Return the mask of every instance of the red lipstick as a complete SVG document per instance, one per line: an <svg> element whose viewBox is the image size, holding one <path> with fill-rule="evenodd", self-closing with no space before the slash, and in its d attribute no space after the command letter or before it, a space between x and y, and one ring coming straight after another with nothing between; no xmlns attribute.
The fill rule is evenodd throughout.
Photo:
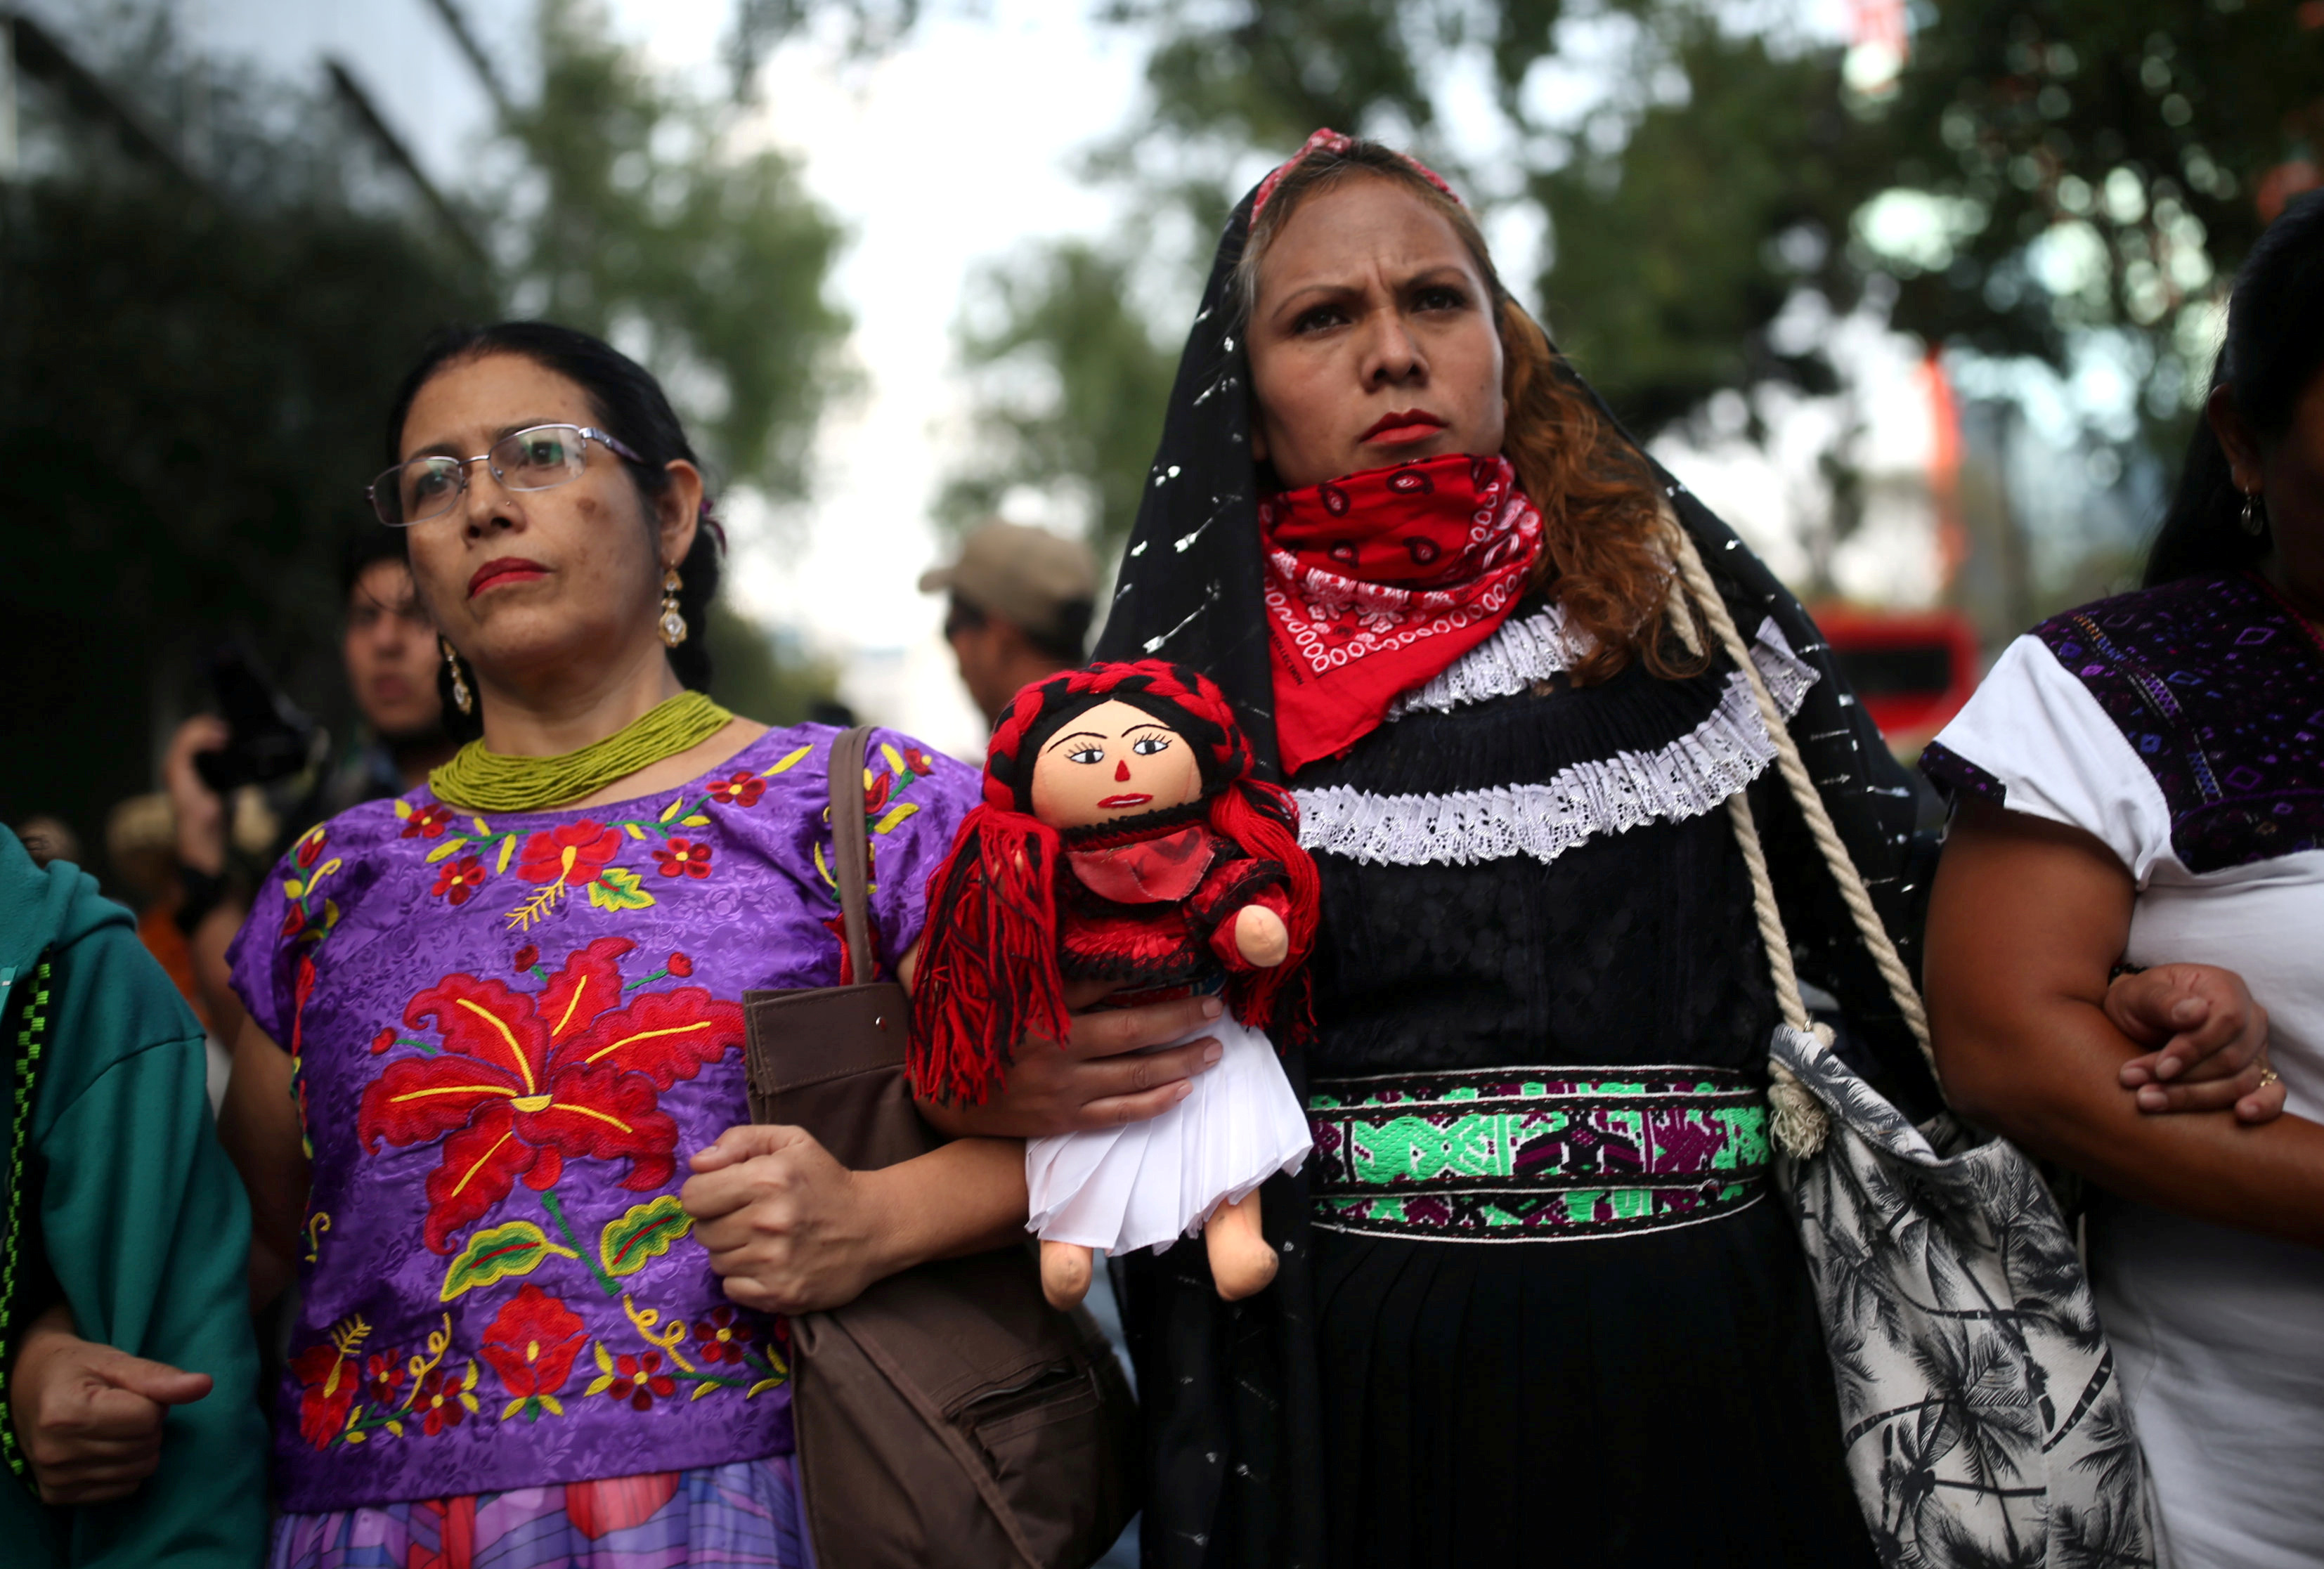
<svg viewBox="0 0 2324 1569"><path fill-rule="evenodd" d="M1416 409L1385 414L1359 438L1360 442L1395 446L1425 440L1445 427L1446 421L1425 410Z"/></svg>
<svg viewBox="0 0 2324 1569"><path fill-rule="evenodd" d="M520 558L499 558L487 561L475 571L468 585L468 597L474 599L487 589L533 580L546 576L548 569L538 562Z"/></svg>

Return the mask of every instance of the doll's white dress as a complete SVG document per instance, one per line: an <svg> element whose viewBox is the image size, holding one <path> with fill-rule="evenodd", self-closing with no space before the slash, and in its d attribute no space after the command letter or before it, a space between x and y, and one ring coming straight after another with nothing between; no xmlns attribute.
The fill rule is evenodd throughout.
<svg viewBox="0 0 2324 1569"><path fill-rule="evenodd" d="M1224 1050L1219 1062L1191 1078L1187 1096L1157 1117L1111 1129L1028 1140L1026 1150L1029 1229L1046 1241L1072 1243L1115 1253L1165 1245L1199 1230L1219 1206L1240 1200L1274 1173L1296 1171L1312 1148L1308 1121L1267 1034L1241 1024L1228 1011L1156 1051L1206 1037L1217 1038Z"/></svg>

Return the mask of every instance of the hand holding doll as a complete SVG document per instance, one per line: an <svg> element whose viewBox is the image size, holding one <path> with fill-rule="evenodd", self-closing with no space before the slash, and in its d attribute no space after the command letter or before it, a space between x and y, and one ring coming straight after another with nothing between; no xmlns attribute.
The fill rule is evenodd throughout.
<svg viewBox="0 0 2324 1569"><path fill-rule="evenodd" d="M1250 752L1215 687L1190 671L1151 662L1095 666L1026 688L1003 715L988 758L984 802L964 820L953 853L930 886L928 940L914 996L911 1065L917 1090L926 1097L979 1102L1003 1078L1010 1056L1029 1031L1063 1038L1067 980L1111 982L1123 1004L1222 988L1229 1013L1204 1032L1220 1036L1225 1055L1176 1107L1144 1123L1028 1141L1031 1227L1042 1235L1044 1288L1060 1306L1078 1300L1089 1284L1092 1250L1160 1246L1201 1228L1218 1289L1231 1300L1265 1288L1277 1263L1261 1232L1257 1186L1274 1171L1296 1169L1309 1148L1305 1121L1263 1029L1308 1028L1305 961L1313 945L1318 892L1314 865L1296 842L1296 809L1282 790L1249 778Z"/></svg>

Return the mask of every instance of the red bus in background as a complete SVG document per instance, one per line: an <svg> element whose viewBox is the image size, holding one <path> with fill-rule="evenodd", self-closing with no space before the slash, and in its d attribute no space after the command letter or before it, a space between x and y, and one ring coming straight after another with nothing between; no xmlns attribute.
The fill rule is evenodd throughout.
<svg viewBox="0 0 2324 1569"><path fill-rule="evenodd" d="M1895 752L1909 761L1962 706L1976 687L1980 672L1978 638L1966 616L1951 610L1913 613L1879 612L1831 604L1812 612L1841 675Z"/></svg>

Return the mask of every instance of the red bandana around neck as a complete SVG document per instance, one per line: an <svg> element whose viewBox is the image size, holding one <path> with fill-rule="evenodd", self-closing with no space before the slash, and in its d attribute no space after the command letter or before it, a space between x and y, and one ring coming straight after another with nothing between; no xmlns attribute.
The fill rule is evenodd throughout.
<svg viewBox="0 0 2324 1569"><path fill-rule="evenodd" d="M1508 616L1543 548L1543 521L1504 457L1453 455L1351 475L1265 498L1259 503L1279 749L1286 777L1313 761L1342 752L1381 723L1393 698L1425 683L1492 633Z"/></svg>

